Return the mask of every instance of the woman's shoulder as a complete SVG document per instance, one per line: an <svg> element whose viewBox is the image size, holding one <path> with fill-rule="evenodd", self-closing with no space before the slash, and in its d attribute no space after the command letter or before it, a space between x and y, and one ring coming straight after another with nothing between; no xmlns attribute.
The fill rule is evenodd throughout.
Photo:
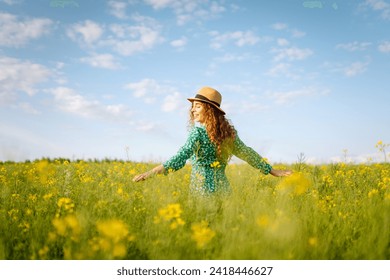
<svg viewBox="0 0 390 280"><path fill-rule="evenodd" d="M189 128L189 132L190 134L193 133L202 133L206 132L206 129L204 125L198 124L196 124L194 125Z"/></svg>
<svg viewBox="0 0 390 280"><path fill-rule="evenodd" d="M205 128L200 126L195 126L195 125L189 128L189 137L194 138L194 137L197 138L201 136L202 134L206 132Z"/></svg>
<svg viewBox="0 0 390 280"><path fill-rule="evenodd" d="M205 127L202 125L197 125L190 128L188 139L195 141L199 141L202 143L204 143L210 141L209 138L208 134Z"/></svg>

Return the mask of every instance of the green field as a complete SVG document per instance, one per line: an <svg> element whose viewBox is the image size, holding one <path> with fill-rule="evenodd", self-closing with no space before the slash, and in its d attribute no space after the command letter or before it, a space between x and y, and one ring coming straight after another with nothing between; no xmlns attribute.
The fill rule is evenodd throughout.
<svg viewBox="0 0 390 280"><path fill-rule="evenodd" d="M386 259L390 259L390 164L343 164L315 165L297 164L288 166L276 165L277 168L292 168L295 175L285 178L265 176L246 164L228 166L227 173L234 192L229 196L200 197L188 192L190 166L166 176L161 175L139 183L131 182L134 175L149 169L153 164L112 161L90 161L41 160L33 162L18 163L6 162L0 163L0 259L149 259L153 260L174 259L282 259L306 260L317 259Z"/></svg>

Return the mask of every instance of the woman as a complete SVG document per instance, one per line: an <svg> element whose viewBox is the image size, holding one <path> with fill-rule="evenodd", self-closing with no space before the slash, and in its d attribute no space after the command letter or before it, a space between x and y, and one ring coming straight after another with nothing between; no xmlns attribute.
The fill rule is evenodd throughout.
<svg viewBox="0 0 390 280"><path fill-rule="evenodd" d="M156 174L164 174L181 169L185 164L187 159L191 158L192 165L191 180L191 189L202 194L209 194L217 192L229 192L230 188L228 180L225 173L225 169L232 155L234 155L245 161L265 174L271 174L278 177L290 175L292 172L288 170L276 170L270 165L257 153L251 148L246 146L238 137L237 132L225 117L225 112L220 108L222 97L218 91L209 87L203 87L197 93L195 97L187 99L192 103L192 107L190 111L190 119L191 129L186 143L179 149L178 153L163 164L156 167L149 171L134 177L133 181L137 182L148 178Z"/></svg>

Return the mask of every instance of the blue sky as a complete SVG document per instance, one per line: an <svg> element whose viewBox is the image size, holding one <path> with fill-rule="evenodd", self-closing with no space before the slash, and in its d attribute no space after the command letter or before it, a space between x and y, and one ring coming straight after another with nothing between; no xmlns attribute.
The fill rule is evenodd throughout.
<svg viewBox="0 0 390 280"><path fill-rule="evenodd" d="M0 0L0 160L20 161L45 157L64 157L72 159L119 159L163 161L173 155L186 140L189 104L186 98L192 97L199 88L205 85L218 89L223 95L222 107L238 131L242 140L272 162L295 162L300 153L304 153L308 163L338 162L346 157L348 161L361 162L383 159L374 146L380 140L390 144L390 75L390 1L379 0L333 1L317 1L171 0L118 0L106 1L84 0Z"/></svg>

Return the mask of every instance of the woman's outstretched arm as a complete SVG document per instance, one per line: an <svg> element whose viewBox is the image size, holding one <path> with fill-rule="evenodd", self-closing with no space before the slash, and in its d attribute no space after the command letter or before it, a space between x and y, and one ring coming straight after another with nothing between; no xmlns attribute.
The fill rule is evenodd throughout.
<svg viewBox="0 0 390 280"><path fill-rule="evenodd" d="M291 175L293 171L287 170L281 170L275 169L269 164L255 151L250 147L246 146L237 135L234 141L234 149L233 154L242 159L248 163L252 166L260 170L265 174L270 174L276 177L282 177Z"/></svg>
<svg viewBox="0 0 390 280"><path fill-rule="evenodd" d="M145 180L148 178L158 174L163 174L165 171L165 169L163 165L161 164L150 170L144 173L137 175L133 178L133 182L137 182Z"/></svg>
<svg viewBox="0 0 390 280"><path fill-rule="evenodd" d="M199 130L195 128L191 130L191 131L186 142L179 150L176 155L170 158L169 160L147 172L137 175L133 179L133 181L136 182L142 181L148 178L157 174L167 174L167 171L176 171L182 168L185 164L188 158L193 154L194 148L199 138Z"/></svg>

